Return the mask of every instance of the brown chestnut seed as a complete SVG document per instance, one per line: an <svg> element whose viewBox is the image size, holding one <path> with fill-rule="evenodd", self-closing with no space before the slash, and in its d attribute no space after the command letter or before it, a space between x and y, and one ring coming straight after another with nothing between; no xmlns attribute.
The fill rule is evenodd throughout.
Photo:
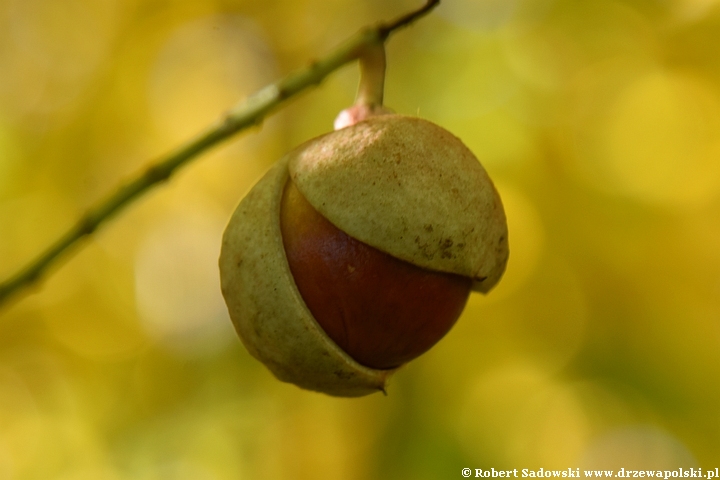
<svg viewBox="0 0 720 480"><path fill-rule="evenodd" d="M361 364L374 368L385 369L398 367L424 353L449 331L463 310L471 289L471 279L457 275L430 271L394 258L349 236L333 225L313 208L302 195L291 180L285 188L281 205L280 222L287 259L298 289L317 322L339 347Z"/></svg>

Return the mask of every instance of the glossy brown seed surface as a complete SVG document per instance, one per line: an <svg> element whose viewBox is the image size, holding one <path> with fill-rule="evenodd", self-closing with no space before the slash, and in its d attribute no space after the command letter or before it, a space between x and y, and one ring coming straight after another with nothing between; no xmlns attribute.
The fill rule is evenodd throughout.
<svg viewBox="0 0 720 480"><path fill-rule="evenodd" d="M299 291L315 319L334 342L360 364L376 369L389 369L404 364L428 350L450 330L463 310L471 289L471 280L462 276L426 270L395 258L348 236L329 222L312 207L293 183L289 180L283 193L280 218L283 241L289 265Z"/></svg>

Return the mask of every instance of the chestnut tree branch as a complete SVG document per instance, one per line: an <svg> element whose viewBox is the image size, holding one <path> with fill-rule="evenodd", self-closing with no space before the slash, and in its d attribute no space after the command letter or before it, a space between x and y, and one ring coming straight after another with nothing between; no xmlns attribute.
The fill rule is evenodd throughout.
<svg viewBox="0 0 720 480"><path fill-rule="evenodd" d="M199 154L239 132L262 122L267 115L298 93L317 84L343 65L357 59L370 47L384 42L392 32L410 24L426 14L439 4L440 0L428 0L424 6L391 22L365 28L323 58L273 84L267 86L233 108L219 121L182 146L160 158L143 172L128 181L113 194L89 209L78 222L43 252L7 280L0 284L0 307L7 303L11 297L37 283L52 265L72 247L104 225L109 218L154 186L169 179L172 174Z"/></svg>

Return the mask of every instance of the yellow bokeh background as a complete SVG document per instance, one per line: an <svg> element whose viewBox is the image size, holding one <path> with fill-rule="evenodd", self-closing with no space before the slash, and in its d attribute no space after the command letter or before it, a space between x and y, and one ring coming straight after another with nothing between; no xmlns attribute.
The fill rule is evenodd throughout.
<svg viewBox="0 0 720 480"><path fill-rule="evenodd" d="M319 479L376 480L461 478L461 468L720 468L720 1L710 0L445 0L432 14L389 39L386 104L399 113L422 116L454 132L474 151L494 180L503 199L510 229L511 257L504 280L487 296L473 294L459 323L434 349L397 372L385 395L340 400L280 383L244 350L233 331L219 290L217 259L223 227L238 201L276 159L295 145L329 130L336 114L354 101L358 67L341 68L314 90L300 95L260 126L212 150L128 208L82 245L31 294L0 311L0 479L124 480ZM164 2L136 0L1 0L0 5L0 279L10 275L68 228L85 210L134 173L196 133L252 92L321 56L364 25L393 18L419 5L414 0L183 0Z"/></svg>

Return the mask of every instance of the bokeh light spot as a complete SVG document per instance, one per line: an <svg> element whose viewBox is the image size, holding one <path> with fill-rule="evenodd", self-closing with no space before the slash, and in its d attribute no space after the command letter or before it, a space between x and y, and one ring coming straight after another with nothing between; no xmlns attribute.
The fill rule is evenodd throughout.
<svg viewBox="0 0 720 480"><path fill-rule="evenodd" d="M152 116L163 139L172 143L178 143L196 134L241 100L243 95L248 95L274 79L275 70L273 56L263 40L260 28L250 20L240 16L214 15L184 24L173 32L159 53L153 69L147 93L149 98Z"/></svg>
<svg viewBox="0 0 720 480"><path fill-rule="evenodd" d="M235 336L221 295L217 262L219 256L221 234L224 223L219 215L212 210L185 211L182 215L159 221L140 244L135 263L135 286L137 306L143 326L152 338L164 345L185 354L211 353L227 345Z"/></svg>
<svg viewBox="0 0 720 480"><path fill-rule="evenodd" d="M3 75L0 75L0 96L20 114L49 112L70 104L87 85L107 54L115 34L119 18L117 1L113 0L86 1L82 0L68 0L61 2L48 2L41 0L11 0L8 4L8 41Z"/></svg>
<svg viewBox="0 0 720 480"><path fill-rule="evenodd" d="M643 201L668 205L702 204L713 198L720 188L720 104L716 90L697 76L682 73L658 72L647 76L630 85L622 92L609 110L605 131L607 159L607 167L614 180L624 193Z"/></svg>
<svg viewBox="0 0 720 480"><path fill-rule="evenodd" d="M575 47L560 30L544 24L529 24L519 23L508 29L503 35L503 45L508 64L516 75L529 84L544 90L553 90L559 88L566 80L572 68L572 63L577 55Z"/></svg>
<svg viewBox="0 0 720 480"><path fill-rule="evenodd" d="M497 459L496 468L516 468L520 465L529 468L568 468L582 451L589 436L589 424L581 404L572 387L551 378L549 374L532 365L527 364L504 367L481 376L471 389L463 406L459 411L459 431L463 446L470 457L480 459L485 456Z"/></svg>
<svg viewBox="0 0 720 480"><path fill-rule="evenodd" d="M672 10L676 20L683 22L689 22L700 21L712 13L718 6L718 0L672 0Z"/></svg>
<svg viewBox="0 0 720 480"><path fill-rule="evenodd" d="M618 470L622 468L628 469L669 470L680 468L697 468L698 464L689 451L683 444L671 435L655 427L645 426L633 426L616 429L596 439L585 452L581 461L582 468L611 469Z"/></svg>

